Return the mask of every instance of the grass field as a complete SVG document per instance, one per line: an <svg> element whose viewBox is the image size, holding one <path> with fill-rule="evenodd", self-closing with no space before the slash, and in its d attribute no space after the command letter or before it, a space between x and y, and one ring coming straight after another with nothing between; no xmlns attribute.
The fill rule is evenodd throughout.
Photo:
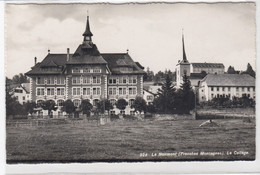
<svg viewBox="0 0 260 175"><path fill-rule="evenodd" d="M23 162L27 163L34 162L78 162L101 161L119 161L123 160L130 161L142 161L153 160L157 161L164 160L253 160L255 157L255 122L247 123L240 119L227 120L214 120L221 126L217 127L198 127L204 120L147 120L142 121L136 120L116 120L101 126L98 126L96 121L73 124L67 124L47 126L19 127L7 127L6 150L7 148L7 163L12 163ZM204 154L203 152L209 152Z"/></svg>

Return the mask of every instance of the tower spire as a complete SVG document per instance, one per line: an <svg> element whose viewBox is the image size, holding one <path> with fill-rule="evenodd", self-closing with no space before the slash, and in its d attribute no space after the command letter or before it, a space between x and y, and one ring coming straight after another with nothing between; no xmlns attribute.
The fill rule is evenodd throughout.
<svg viewBox="0 0 260 175"><path fill-rule="evenodd" d="M91 41L91 37L93 36L92 32L90 30L89 19L88 10L87 13L87 19L85 32L83 33L84 39L84 41Z"/></svg>
<svg viewBox="0 0 260 175"><path fill-rule="evenodd" d="M188 62L186 55L185 50L184 38L183 29L182 30L182 38L183 52L183 62Z"/></svg>

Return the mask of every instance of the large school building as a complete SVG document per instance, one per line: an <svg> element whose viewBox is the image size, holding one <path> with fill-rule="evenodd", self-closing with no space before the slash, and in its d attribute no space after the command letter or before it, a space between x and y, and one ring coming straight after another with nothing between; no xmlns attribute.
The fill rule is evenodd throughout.
<svg viewBox="0 0 260 175"><path fill-rule="evenodd" d="M40 103L47 100L52 100L58 105L58 110L53 112L54 115L61 115L65 114L61 110L63 103L68 99L72 100L75 106L79 107L83 99L88 99L94 106L100 99L109 99L112 104L114 105L118 99L123 98L128 102L128 105L124 111L120 111L115 108L109 112L117 114L121 112L127 114L133 113L133 109L129 108L137 96L143 96L143 76L145 73L142 66L138 62L134 62L128 53L100 53L96 45L92 41L92 34L89 23L89 17L87 17L86 28L83 34L83 41L72 55L68 48L66 54L55 54L49 53L42 61L37 63L37 59L35 57L35 65L25 74L30 77L30 94L31 100L39 104ZM44 114L48 111L41 111L39 112Z"/></svg>

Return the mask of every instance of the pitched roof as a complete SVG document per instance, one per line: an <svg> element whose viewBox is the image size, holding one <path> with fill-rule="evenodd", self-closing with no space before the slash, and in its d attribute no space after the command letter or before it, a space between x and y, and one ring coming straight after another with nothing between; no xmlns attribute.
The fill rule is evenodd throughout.
<svg viewBox="0 0 260 175"><path fill-rule="evenodd" d="M206 82L208 86L244 86L246 87L251 86L249 87L255 86L255 78L247 74L209 74L200 81L202 82Z"/></svg>
<svg viewBox="0 0 260 175"><path fill-rule="evenodd" d="M107 64L107 63L100 54L95 44L90 44L89 46L89 43L84 43L86 44L80 44L75 52L70 59L66 64Z"/></svg>
<svg viewBox="0 0 260 175"><path fill-rule="evenodd" d="M189 78L192 79L203 79L206 75L207 74L199 73L190 73L190 74Z"/></svg>
<svg viewBox="0 0 260 175"><path fill-rule="evenodd" d="M67 54L48 54L43 60L42 62L38 63L34 66L33 66L31 70L26 73L26 75L30 75L45 74L61 74L62 72L62 70L49 70L47 71L40 68L47 67L60 67L65 66L67 58ZM70 53L70 57L72 56ZM57 66L54 66L55 65Z"/></svg>
<svg viewBox="0 0 260 175"><path fill-rule="evenodd" d="M130 74L128 73L135 74L143 74L145 73L132 59L128 53L102 53L101 56L107 61L108 65L108 66L113 74ZM132 67L133 69L133 71L126 72L119 69L118 68L121 67Z"/></svg>
<svg viewBox="0 0 260 175"><path fill-rule="evenodd" d="M30 93L30 83L22 83L21 85L27 93Z"/></svg>
<svg viewBox="0 0 260 175"><path fill-rule="evenodd" d="M191 63L193 67L198 68L224 68L224 67L223 63Z"/></svg>

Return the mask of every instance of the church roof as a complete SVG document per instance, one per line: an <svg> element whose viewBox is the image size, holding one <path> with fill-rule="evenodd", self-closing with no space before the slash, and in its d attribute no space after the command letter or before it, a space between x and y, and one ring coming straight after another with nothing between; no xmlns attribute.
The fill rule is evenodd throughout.
<svg viewBox="0 0 260 175"><path fill-rule="evenodd" d="M255 78L247 74L209 74L200 81L202 82L206 82L208 86L233 86L238 87L236 86L243 87L250 87L255 86Z"/></svg>
<svg viewBox="0 0 260 175"><path fill-rule="evenodd" d="M191 63L194 68L224 68L224 67L223 63Z"/></svg>

